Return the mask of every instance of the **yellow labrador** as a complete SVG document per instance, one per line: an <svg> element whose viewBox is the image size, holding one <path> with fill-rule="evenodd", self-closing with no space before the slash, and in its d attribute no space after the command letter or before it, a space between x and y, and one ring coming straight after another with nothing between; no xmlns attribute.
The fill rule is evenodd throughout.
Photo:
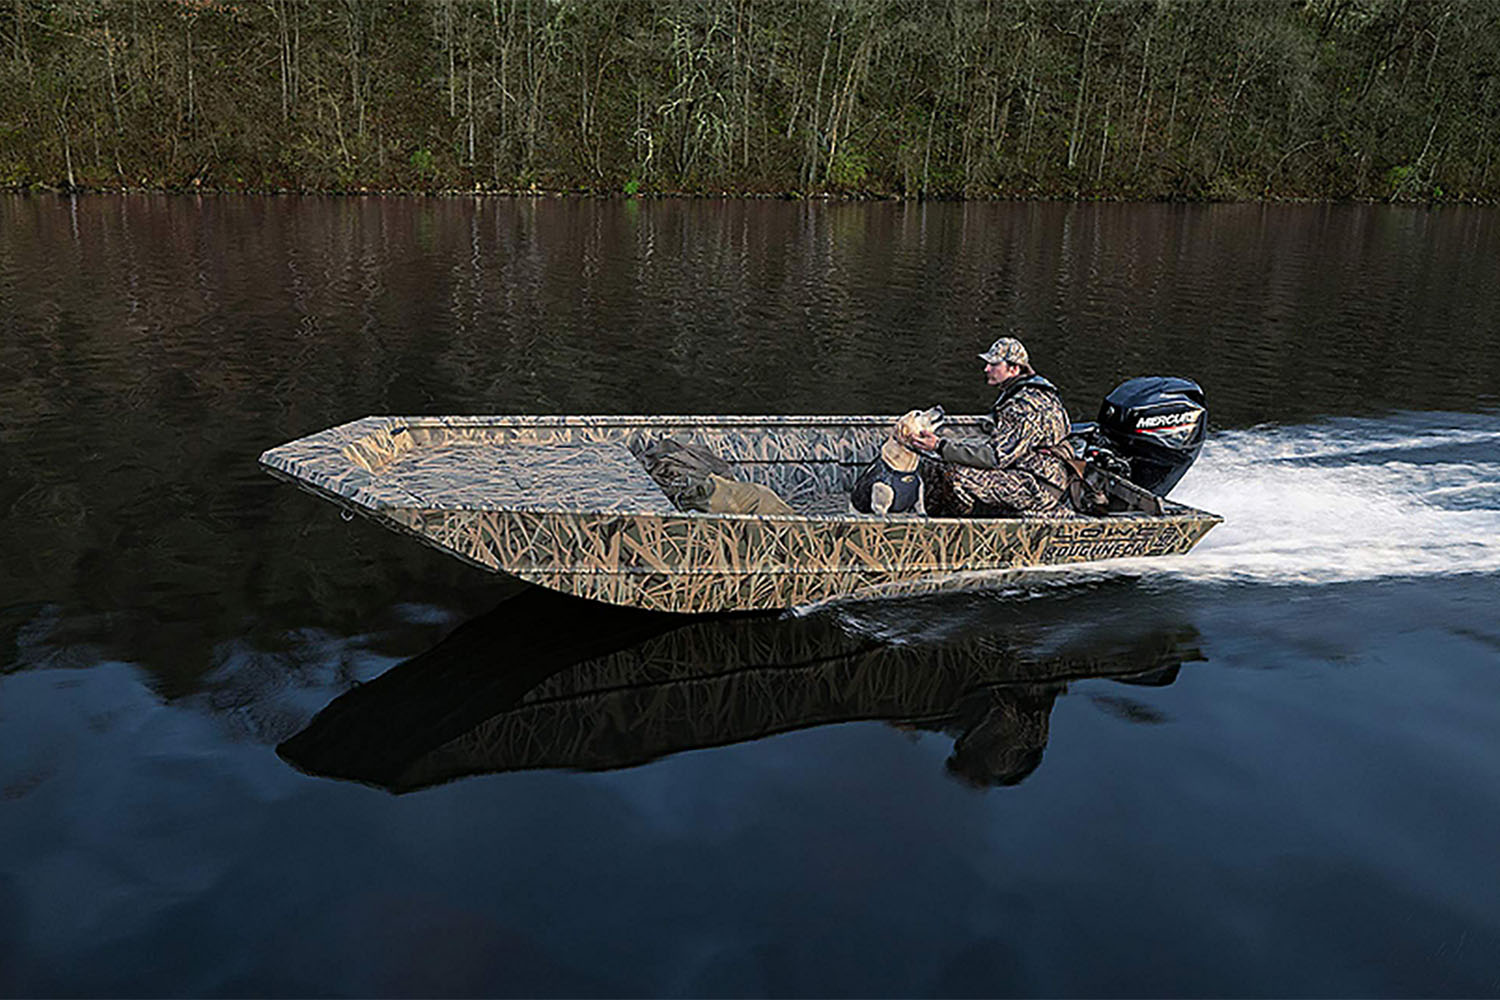
<svg viewBox="0 0 1500 1000"><path fill-rule="evenodd" d="M946 416L941 406L935 406L925 410L911 410L897 419L878 456L858 477L851 492L851 505L857 512L883 515L893 513L926 513L922 484L916 468L922 454L909 445L915 435L923 431L937 431Z"/></svg>

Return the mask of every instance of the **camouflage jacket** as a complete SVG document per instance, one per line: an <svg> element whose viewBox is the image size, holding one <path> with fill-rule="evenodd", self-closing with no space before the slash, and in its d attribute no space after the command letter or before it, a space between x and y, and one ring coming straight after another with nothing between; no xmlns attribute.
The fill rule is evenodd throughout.
<svg viewBox="0 0 1500 1000"><path fill-rule="evenodd" d="M1067 485L1067 470L1059 458L1038 450L1062 441L1070 431L1070 420L1054 385L1040 375L1016 377L1003 385L989 417L991 424L988 438L963 440L939 439L938 455L946 462L981 468L1019 469L1062 489Z"/></svg>

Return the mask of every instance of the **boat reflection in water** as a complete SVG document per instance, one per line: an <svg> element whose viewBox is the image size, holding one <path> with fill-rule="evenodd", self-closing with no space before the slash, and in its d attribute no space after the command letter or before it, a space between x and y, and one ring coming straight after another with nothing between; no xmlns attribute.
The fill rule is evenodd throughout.
<svg viewBox="0 0 1500 1000"><path fill-rule="evenodd" d="M827 609L808 615L685 616L603 605L533 587L463 625L436 646L335 699L277 750L284 759L309 774L366 782L399 794L470 775L548 768L593 771L635 766L681 751L731 744L823 724L877 720L915 731L942 732L955 740L946 766L953 775L974 786L1015 785L1037 769L1046 745L1053 702L1073 680L1102 677L1133 684L1169 685L1183 662L1202 659L1192 626L1160 627L1161 615L1131 616L1158 622L1151 630L1121 628L1119 595L1086 594L1015 603L989 596L955 595Z"/></svg>

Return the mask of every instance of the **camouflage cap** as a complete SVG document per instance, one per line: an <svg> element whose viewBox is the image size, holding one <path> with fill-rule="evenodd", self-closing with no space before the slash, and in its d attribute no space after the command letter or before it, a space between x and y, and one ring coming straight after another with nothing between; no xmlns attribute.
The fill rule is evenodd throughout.
<svg viewBox="0 0 1500 1000"><path fill-rule="evenodd" d="M981 359L991 364L1003 362L1013 365L1029 366L1029 359L1027 351L1020 341L1012 337L1001 337L994 342L987 351L978 355Z"/></svg>

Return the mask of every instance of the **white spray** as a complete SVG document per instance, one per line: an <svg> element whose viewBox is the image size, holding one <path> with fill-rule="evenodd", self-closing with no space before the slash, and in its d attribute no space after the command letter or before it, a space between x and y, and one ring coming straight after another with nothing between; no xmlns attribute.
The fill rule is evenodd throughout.
<svg viewBox="0 0 1500 1000"><path fill-rule="evenodd" d="M1500 415L1414 414L1383 419L1347 419L1320 425L1261 428L1215 434L1172 498L1220 514L1226 519L1191 554L1166 560L1131 560L1128 572L1165 572L1191 579L1277 583L1315 583L1500 571Z"/></svg>

